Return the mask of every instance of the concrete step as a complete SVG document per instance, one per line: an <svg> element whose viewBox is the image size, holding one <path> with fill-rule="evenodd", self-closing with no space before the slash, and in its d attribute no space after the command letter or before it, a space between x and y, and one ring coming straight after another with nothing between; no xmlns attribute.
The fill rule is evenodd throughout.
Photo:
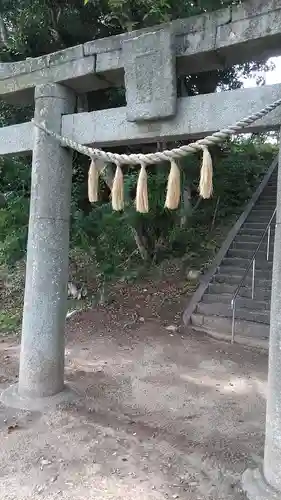
<svg viewBox="0 0 281 500"><path fill-rule="evenodd" d="M266 228L266 225L262 227L258 228L257 228L253 226L248 227L244 224L242 228L240 230L238 234L239 236L243 236L244 237L246 235L251 236L255 236L259 241L261 238ZM271 237L274 238L275 234L275 226L273 226L271 230ZM265 237L266 239L267 237L267 231Z"/></svg>
<svg viewBox="0 0 281 500"><path fill-rule="evenodd" d="M227 257L235 257L247 259L251 259L253 255L253 251L252 250L248 250L233 248L231 248L227 253ZM266 262L266 252L261 249L257 252L257 259L259 259L259 261L262 261ZM272 250L269 254L269 261L273 261L273 253Z"/></svg>
<svg viewBox="0 0 281 500"><path fill-rule="evenodd" d="M269 325L241 320L237 320L235 323L235 341L243 344L265 348L269 345L267 344L269 336ZM192 315L191 319L191 323L194 329L208 333L215 338L229 340L231 339L232 325L232 318L225 318L217 316L205 316L197 313Z"/></svg>
<svg viewBox="0 0 281 500"><path fill-rule="evenodd" d="M212 282L209 284L206 294L227 294L233 296L236 290L237 286L236 284L225 283L221 282ZM270 287L265 289L258 286L255 290L255 300L262 301L270 301L271 297L271 284ZM239 291L239 297L251 298L251 286L242 286Z"/></svg>
<svg viewBox="0 0 281 500"><path fill-rule="evenodd" d="M255 208L257 209L253 209L251 213L247 219L247 221L251 219L253 219L257 221L258 222L260 217L265 218L269 223L269 221L272 217L274 212L274 210L268 209L261 209ZM275 219L275 215L272 220L272 224L274 224Z"/></svg>
<svg viewBox="0 0 281 500"><path fill-rule="evenodd" d="M213 281L216 283L223 283L231 285L235 285L237 286L240 284L241 280L241 275L235 275L223 274L219 272L213 277ZM256 294L256 289L261 288L267 290L271 290L271 289L272 284L271 279L268 279L258 278L258 283L256 283L255 292ZM244 283L246 287L247 287L251 286L252 282L252 280L251 276L249 276L245 278L245 282Z"/></svg>
<svg viewBox="0 0 281 500"><path fill-rule="evenodd" d="M260 221L262 222L252 221L248 222L248 218L247 220L244 224L241 229L246 230L247 233L249 231L247 230L252 230L261 231L261 233L265 230L268 224L268 220L267 222Z"/></svg>
<svg viewBox="0 0 281 500"><path fill-rule="evenodd" d="M257 205L262 204L265 200L266 204L268 201L271 202L276 202L277 190L278 189L275 189L271 191L266 192L268 193L263 193L258 200L256 204Z"/></svg>
<svg viewBox="0 0 281 500"><path fill-rule="evenodd" d="M260 242L260 237L258 240L258 237L256 241L251 240L251 239L247 240L235 239L232 245L233 249L234 248L245 250L251 250L253 254ZM262 251L266 254L267 250L267 235L261 243L260 247ZM269 248L272 253L273 251L274 242L273 237L271 237L269 242Z"/></svg>
<svg viewBox="0 0 281 500"><path fill-rule="evenodd" d="M276 206L276 202L275 200L271 202L267 202L261 201L263 202L258 203L254 206L253 210L268 211L270 211L272 215Z"/></svg>
<svg viewBox="0 0 281 500"><path fill-rule="evenodd" d="M250 215L247 219L246 224L251 224L252 222L255 224L265 224L266 227L269 223L270 217L261 215L258 217L257 217L254 215ZM275 226L275 218L272 223L273 226Z"/></svg>
<svg viewBox="0 0 281 500"><path fill-rule="evenodd" d="M255 205L251 211L249 215L254 214L258 213L259 211L260 215L268 216L269 218L274 215L273 214L276 206L276 203L275 203L271 205L267 204L264 205L266 206L260 207L259 205Z"/></svg>
<svg viewBox="0 0 281 500"><path fill-rule="evenodd" d="M218 272L225 275L234 276L239 276L242 278L246 270L246 267L240 267L230 266L222 264L219 268ZM272 280L272 268L261 268L263 269L256 268L255 271L255 277L257 284L256 282L257 286L260 279ZM248 275L252 278L252 267L249 271Z"/></svg>
<svg viewBox="0 0 281 500"><path fill-rule="evenodd" d="M270 310L270 300L254 300L250 298L242 297L238 296L236 300L236 307L240 308L244 308L252 310ZM205 293L201 302L211 304L218 303L230 305L234 294L224 293L216 294L208 292L210 293Z"/></svg>
<svg viewBox="0 0 281 500"><path fill-rule="evenodd" d="M252 216L252 217L247 218L246 224L253 224L251 223L258 224L264 224L264 230L267 227L270 219L270 217L265 217L261 216L257 217ZM272 224L272 226L275 226L275 219Z"/></svg>
<svg viewBox="0 0 281 500"><path fill-rule="evenodd" d="M274 205L275 204L276 206L277 195L277 191L276 191L271 194L268 194L261 197L257 203L258 204L262 204L266 205L270 204Z"/></svg>
<svg viewBox="0 0 281 500"><path fill-rule="evenodd" d="M225 265L240 268L246 269L250 263L250 259L247 259L243 257L230 257L226 256L223 260L221 265ZM256 269L265 270L272 270L272 265L273 265L272 261L268 261L263 257L265 256L259 257L259 254L257 254L256 263ZM253 251L252 254L253 256Z"/></svg>
<svg viewBox="0 0 281 500"><path fill-rule="evenodd" d="M233 312L231 306L227 304L221 303L207 303L201 302L197 305L196 312L200 314L207 316L221 316L227 318L232 318ZM235 313L235 318L243 320L249 321L266 324L269 324L270 320L270 310L264 310L254 311L244 308L236 308Z"/></svg>
<svg viewBox="0 0 281 500"><path fill-rule="evenodd" d="M255 233L250 233L252 234L246 233L241 233L239 232L235 239L234 238L233 244L238 243L251 243L255 244L256 247L259 242L260 242L261 236L263 234ZM273 245L273 240L274 240L273 236L273 232L271 230L270 241ZM262 244L267 244L267 234L264 239Z"/></svg>
<svg viewBox="0 0 281 500"><path fill-rule="evenodd" d="M241 228L240 231L247 230L255 229L255 230L260 232L261 233L266 230L266 229L268 225L268 221L267 223L261 222L257 220L258 221L252 221L250 222L246 221ZM275 221L271 226L271 231L275 231Z"/></svg>
<svg viewBox="0 0 281 500"><path fill-rule="evenodd" d="M268 204L261 206L257 204L255 205L254 206L250 213L251 214L255 214L259 213L261 215L268 215L269 217L273 216L276 204L274 203L272 206Z"/></svg>

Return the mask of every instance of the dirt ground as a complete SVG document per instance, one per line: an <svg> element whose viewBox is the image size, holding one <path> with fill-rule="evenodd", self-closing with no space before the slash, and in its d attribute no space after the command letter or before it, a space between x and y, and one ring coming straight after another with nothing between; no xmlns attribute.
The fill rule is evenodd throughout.
<svg viewBox="0 0 281 500"><path fill-rule="evenodd" d="M79 500L162 500L168 499L203 500L244 500L239 483L242 470L261 463L263 451L267 365L267 355L236 345L232 346L179 327L181 317L161 301L161 310L153 307L153 292L144 288L145 302L128 293L121 306L102 307L76 315L67 322L66 382L78 391L77 400L44 414L13 410L0 406L0 500L54 499ZM0 344L0 390L17 381L19 354L19 342L14 338L3 338Z"/></svg>

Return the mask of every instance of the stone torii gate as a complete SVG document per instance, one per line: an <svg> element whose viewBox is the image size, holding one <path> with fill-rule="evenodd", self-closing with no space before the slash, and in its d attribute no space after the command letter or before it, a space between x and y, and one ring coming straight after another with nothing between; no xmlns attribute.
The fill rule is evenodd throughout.
<svg viewBox="0 0 281 500"><path fill-rule="evenodd" d="M281 84L177 99L176 76L228 67L249 60L257 60L281 53L281 0L251 0L238 7L231 7L211 13L136 32L94 41L45 56L14 63L0 63L0 96L7 102L25 104L35 103L35 118L37 122L44 121L47 128L85 145L105 146L199 137L223 128L281 98ZM70 206L72 153L31 123L0 128L0 155L33 153L31 197L19 380L18 386L10 388L2 394L2 401L14 407L37 408L61 399L68 395L64 387L64 334L67 293ZM281 227L281 172L279 168L271 314L268 395L264 465L262 471L246 471L243 477L243 485L250 499L281 499ZM77 96L96 89L113 85L126 87L127 107L91 112L75 113ZM249 131L270 130L281 127L281 108L277 109L245 130Z"/></svg>

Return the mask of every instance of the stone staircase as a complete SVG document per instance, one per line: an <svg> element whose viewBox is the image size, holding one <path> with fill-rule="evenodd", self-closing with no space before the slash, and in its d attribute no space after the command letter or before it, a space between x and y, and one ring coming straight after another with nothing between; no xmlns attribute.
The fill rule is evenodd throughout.
<svg viewBox="0 0 281 500"><path fill-rule="evenodd" d="M217 338L230 339L232 330L232 317L231 300L257 247L276 206L277 180L277 168L275 167L266 185L237 233L224 257L211 278L206 289L191 315L190 320L193 328L208 333ZM270 315L270 304L272 279L273 251L275 228L275 219L271 226L270 252L268 262L266 257L267 243L267 234L256 256L255 287L254 299L251 298L252 271L249 272L236 300L235 327L235 341L248 345L254 345L267 348L268 343Z"/></svg>

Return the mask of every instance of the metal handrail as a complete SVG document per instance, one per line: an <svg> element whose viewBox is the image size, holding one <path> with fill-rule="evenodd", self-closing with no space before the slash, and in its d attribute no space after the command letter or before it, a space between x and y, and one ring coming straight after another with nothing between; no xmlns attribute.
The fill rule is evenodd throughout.
<svg viewBox="0 0 281 500"><path fill-rule="evenodd" d="M252 268L252 280L251 295L252 299L254 298L255 278L256 257L259 250L264 239L267 233L267 247L266 256L267 262L269 259L269 253L271 230L271 224L276 214L276 208L275 208L265 229L256 248L250 261L243 275L241 280L236 289L233 295L231 300L232 316L232 333L231 342L234 343L235 331L235 321L236 301L239 292L245 281L250 269Z"/></svg>

